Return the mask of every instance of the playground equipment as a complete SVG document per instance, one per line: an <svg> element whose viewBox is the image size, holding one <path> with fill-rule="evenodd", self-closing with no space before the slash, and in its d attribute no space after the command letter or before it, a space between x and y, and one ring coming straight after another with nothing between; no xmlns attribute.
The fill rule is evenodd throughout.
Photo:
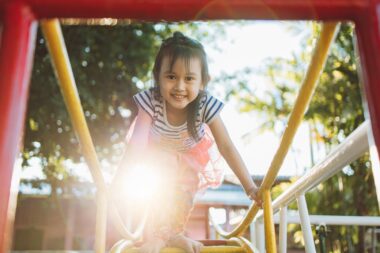
<svg viewBox="0 0 380 253"><path fill-rule="evenodd" d="M266 252L277 252L274 228L273 213L281 209L282 224L280 224L281 252L287 251L283 241L287 205L297 196L307 252L316 252L311 236L310 220L304 194L318 183L330 177L369 148L371 152L372 164L378 200L380 196L380 171L378 150L380 146L380 103L375 100L380 90L378 83L380 64L380 40L378 0L354 0L328 1L324 0L304 1L251 1L247 0L227 1L188 0L182 1L163 1L151 0L143 1L97 0L92 2L77 0L38 0L0 0L0 15L2 22L0 61L0 165L0 253L9 251L17 188L17 179L13 174L13 166L19 150L19 144L23 129L28 87L36 32L37 20L49 18L101 18L106 17L150 20L239 19L253 19L320 20L325 22L321 35L295 105L295 109L291 114L279 148L274 157L269 170L260 188L265 201L264 212L259 214L259 206L252 205L243 221L232 232L227 232L215 225L219 233L230 240L222 247L205 247L202 252L263 252L263 248L257 249L240 235L251 223L252 219L264 216ZM338 20L352 20L355 24L362 69L362 74L369 115L368 122L357 130L322 162L273 202L270 198L270 189L283 161L309 102L326 58L330 42L333 38ZM43 27L53 58L58 58L54 63L60 79L60 84L85 156L91 170L95 182L102 193L98 223L96 252L104 252L105 186L99 170L99 166L91 139L86 128L72 74L69 67L62 42L59 38L59 29L57 21L43 21ZM141 228L133 233L124 227L112 205L111 210L118 230L124 239L113 247L112 252L120 252L128 248L139 237ZM341 154L344 159L338 159L340 163L334 163Z"/></svg>

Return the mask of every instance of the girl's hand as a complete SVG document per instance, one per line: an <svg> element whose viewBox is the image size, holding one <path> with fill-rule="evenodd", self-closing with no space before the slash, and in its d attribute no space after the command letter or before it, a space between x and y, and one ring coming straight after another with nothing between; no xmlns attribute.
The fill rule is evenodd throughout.
<svg viewBox="0 0 380 253"><path fill-rule="evenodd" d="M140 247L139 252L142 253L160 253L161 249L165 247L166 246L165 241L159 238L152 238L152 239L146 242Z"/></svg>
<svg viewBox="0 0 380 253"><path fill-rule="evenodd" d="M262 208L262 203L263 205L262 201L261 196L258 196L258 191L259 189L255 184L252 188L247 191L247 194L249 198L250 199L256 202L257 205Z"/></svg>
<svg viewBox="0 0 380 253"><path fill-rule="evenodd" d="M185 235L179 234L174 236L168 240L167 245L170 247L175 247L183 249L186 253L200 253L200 251L203 246L203 244L190 238L183 236Z"/></svg>

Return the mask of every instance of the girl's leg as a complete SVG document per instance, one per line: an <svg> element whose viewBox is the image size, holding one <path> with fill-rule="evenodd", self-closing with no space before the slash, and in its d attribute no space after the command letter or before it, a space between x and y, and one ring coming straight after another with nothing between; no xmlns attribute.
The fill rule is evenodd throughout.
<svg viewBox="0 0 380 253"><path fill-rule="evenodd" d="M162 198L155 203L150 216L149 225L150 229L146 230L147 234L146 238L157 237L162 239L166 241L170 238L178 234L183 234L188 220L190 216L191 212L193 208L193 200L194 196L190 192L186 192L182 190L177 189L166 195L167 198Z"/></svg>
<svg viewBox="0 0 380 253"><path fill-rule="evenodd" d="M177 232L168 239L167 244L170 247L176 247L180 248L184 250L188 253L199 253L202 246L204 246L200 243L190 238L185 236L184 233L185 227L189 219L191 212L193 209L194 194L192 192L188 191L179 190L176 195L176 204L175 208L176 214L173 219L172 224L173 231Z"/></svg>
<svg viewBox="0 0 380 253"><path fill-rule="evenodd" d="M176 168L176 170L171 173L164 173L170 178L163 188L162 196L160 198L156 198L156 202L152 208L150 230L145 238L145 244L150 251L144 251L147 253L153 253L158 246L162 246L161 241L165 242L166 246L182 248L189 253L199 253L202 244L189 238L184 235L185 227L189 219L193 206L194 197L198 187L199 179L196 172L182 163L180 159L178 159L178 166L168 167L171 168Z"/></svg>
<svg viewBox="0 0 380 253"><path fill-rule="evenodd" d="M150 231L145 231L147 232L144 243L140 249L141 253L158 253L164 247L175 247L183 249L188 253L199 253L202 246L202 244L185 236L184 231L192 210L193 208L193 201L194 195L190 192L181 190L173 191L169 202L161 203L161 208L157 209L152 214L149 224Z"/></svg>

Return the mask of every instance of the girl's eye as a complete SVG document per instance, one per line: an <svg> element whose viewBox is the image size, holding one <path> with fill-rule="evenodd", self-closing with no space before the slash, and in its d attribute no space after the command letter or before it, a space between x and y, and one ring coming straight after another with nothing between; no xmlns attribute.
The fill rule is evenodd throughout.
<svg viewBox="0 0 380 253"><path fill-rule="evenodd" d="M175 78L175 76L173 75L167 75L167 78L171 80L174 80Z"/></svg>
<svg viewBox="0 0 380 253"><path fill-rule="evenodd" d="M191 76L187 77L186 76L186 81L191 81L195 80L195 78Z"/></svg>

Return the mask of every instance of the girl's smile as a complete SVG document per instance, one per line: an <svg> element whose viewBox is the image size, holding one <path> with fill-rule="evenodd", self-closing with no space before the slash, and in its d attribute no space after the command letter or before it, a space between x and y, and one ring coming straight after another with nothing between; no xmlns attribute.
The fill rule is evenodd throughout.
<svg viewBox="0 0 380 253"><path fill-rule="evenodd" d="M186 97L185 95L181 95L174 93L175 94L171 94L171 95L175 100L180 101Z"/></svg>

